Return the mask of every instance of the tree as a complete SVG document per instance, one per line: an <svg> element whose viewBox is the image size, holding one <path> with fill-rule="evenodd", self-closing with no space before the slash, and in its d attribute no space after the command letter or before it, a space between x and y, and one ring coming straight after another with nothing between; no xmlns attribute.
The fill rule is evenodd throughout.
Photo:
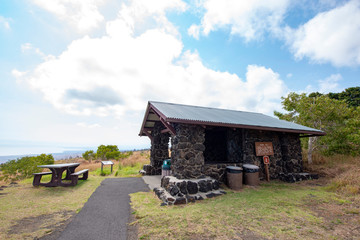
<svg viewBox="0 0 360 240"><path fill-rule="evenodd" d="M108 159L116 159L119 157L120 153L120 152L117 146L115 145L110 145L104 146L106 145L100 145L97 150L97 154L96 152L97 157L103 160Z"/></svg>
<svg viewBox="0 0 360 240"><path fill-rule="evenodd" d="M89 161L90 163L91 161L92 160L96 158L96 155L94 151L93 150L89 150L84 153L82 155L84 159Z"/></svg>
<svg viewBox="0 0 360 240"><path fill-rule="evenodd" d="M354 134L349 136L349 132L354 131L358 133L360 131L356 131L356 127L359 122L359 118L356 116L354 120L354 115L359 114L358 110L348 107L347 103L343 100L332 99L328 96L314 93L308 96L305 93L301 94L291 92L286 98L282 97L282 101L283 109L287 111L287 113L274 112L275 115L282 119L325 131L327 135L319 138L309 138L307 146L308 149L309 163L311 163L311 157L313 150L317 150L326 155L331 155L336 153L347 154L351 154L355 155L359 154L357 141L358 135Z"/></svg>
<svg viewBox="0 0 360 240"><path fill-rule="evenodd" d="M345 100L349 107L356 107L360 106L360 87L352 87L346 89L340 93L329 93L328 96L333 99L341 100Z"/></svg>

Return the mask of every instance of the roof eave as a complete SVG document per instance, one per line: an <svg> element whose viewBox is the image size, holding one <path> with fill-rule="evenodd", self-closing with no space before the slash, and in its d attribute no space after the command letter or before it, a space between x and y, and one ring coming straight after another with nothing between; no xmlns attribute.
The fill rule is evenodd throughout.
<svg viewBox="0 0 360 240"><path fill-rule="evenodd" d="M192 124L196 125L209 126L216 126L234 128L238 128L251 129L268 131L285 132L294 133L305 134L309 134L315 136L321 136L326 135L326 133L322 131L299 130L297 129L278 128L272 127L259 126L249 125L234 124L224 123L212 122L202 121L198 121L185 119L181 119L167 118L166 120L167 122L176 123Z"/></svg>
<svg viewBox="0 0 360 240"><path fill-rule="evenodd" d="M150 102L148 102L147 109L146 109L144 117L140 131L139 136L147 136L143 133L145 125L145 124L147 120L149 114L150 108Z"/></svg>

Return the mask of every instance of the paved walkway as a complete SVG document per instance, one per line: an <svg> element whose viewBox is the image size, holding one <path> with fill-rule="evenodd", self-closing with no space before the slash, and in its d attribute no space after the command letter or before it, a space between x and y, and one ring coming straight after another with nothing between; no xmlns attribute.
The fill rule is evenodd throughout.
<svg viewBox="0 0 360 240"><path fill-rule="evenodd" d="M150 190L152 190L156 187L160 187L161 183L161 180L162 176L160 175L156 175L148 176L146 175L142 177L145 183L149 186Z"/></svg>
<svg viewBox="0 0 360 240"><path fill-rule="evenodd" d="M70 240L74 239L79 240L83 239L92 240L106 239L107 240L125 240L127 237L127 225L130 214L130 199L129 194L141 191L149 191L148 187L144 182L142 178L109 178L104 180L101 184L91 196L82 209L74 218L60 235L59 240Z"/></svg>

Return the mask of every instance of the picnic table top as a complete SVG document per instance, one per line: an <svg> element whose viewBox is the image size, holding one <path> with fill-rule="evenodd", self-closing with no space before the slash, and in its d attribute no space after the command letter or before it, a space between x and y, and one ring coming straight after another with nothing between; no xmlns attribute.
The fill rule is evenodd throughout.
<svg viewBox="0 0 360 240"><path fill-rule="evenodd" d="M55 164L43 165L39 165L36 167L47 168L57 168L72 167L78 166L81 164L79 163L65 163L63 164Z"/></svg>

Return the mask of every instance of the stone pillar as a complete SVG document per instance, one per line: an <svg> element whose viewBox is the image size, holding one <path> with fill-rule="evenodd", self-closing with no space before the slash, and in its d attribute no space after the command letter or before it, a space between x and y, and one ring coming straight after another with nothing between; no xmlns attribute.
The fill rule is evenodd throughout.
<svg viewBox="0 0 360 240"><path fill-rule="evenodd" d="M203 152L205 149L204 143L205 139L205 130L201 126L193 125L177 124L173 124L176 131L176 135L171 138L172 143L171 160L173 175L178 178L181 179L198 178L203 176L204 166L204 159Z"/></svg>
<svg viewBox="0 0 360 240"><path fill-rule="evenodd" d="M289 173L298 173L303 172L302 150L301 147L300 139L298 134L285 133L281 135L280 134L280 139L282 155L283 164L282 165L282 172L286 174Z"/></svg>
<svg viewBox="0 0 360 240"><path fill-rule="evenodd" d="M156 122L152 131L152 135L153 139L151 146L150 159L150 166L151 164L153 170L152 171L151 175L160 175L161 173L161 168L164 159L169 159L169 142L170 134L168 133L161 133L161 130L165 129L161 122Z"/></svg>

